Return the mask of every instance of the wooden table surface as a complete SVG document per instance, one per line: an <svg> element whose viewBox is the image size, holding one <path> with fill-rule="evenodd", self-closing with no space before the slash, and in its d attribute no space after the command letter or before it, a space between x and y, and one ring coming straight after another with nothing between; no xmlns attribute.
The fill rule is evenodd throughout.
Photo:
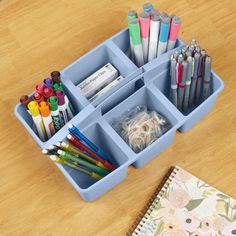
<svg viewBox="0 0 236 236"><path fill-rule="evenodd" d="M83 235L124 235L171 165L178 165L186 169L222 191L236 198L236 82L235 74L236 58L236 1L228 0L223 1L213 0L208 1L202 0L175 0L158 1L154 5L158 10L179 15L183 22L180 35L183 40L187 42L192 38L196 38L199 43L213 58L213 67L215 71L225 82L225 89L220 95L212 111L188 132L184 134L178 132L172 145L151 162L141 169L129 167L126 179L116 187L94 202L90 203L84 202L73 188L49 160L42 155L39 147L15 117L13 112L14 106L18 103L20 95L30 93L36 84L41 82L53 70L61 70L88 51L128 25L126 21L127 12L131 9L137 9L140 13L143 1L137 0L106 1L50 0L1 0L0 5L0 74L1 78L0 89L0 151L1 155L0 170L0 235Z"/></svg>

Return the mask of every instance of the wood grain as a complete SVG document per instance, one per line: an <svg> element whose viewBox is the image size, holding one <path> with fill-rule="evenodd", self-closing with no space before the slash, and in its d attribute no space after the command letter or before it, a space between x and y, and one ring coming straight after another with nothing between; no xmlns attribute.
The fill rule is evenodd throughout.
<svg viewBox="0 0 236 236"><path fill-rule="evenodd" d="M76 192L49 160L42 155L38 146L13 114L13 110L21 94L29 94L35 86L53 70L60 70L106 39L126 26L126 16L129 9L137 9L140 13L143 1L137 0L106 1L50 0L1 0L0 5L0 73L1 77L0 90L0 151L1 155L0 170L0 235L7 235L100 235L124 235L171 165L178 165L186 169L222 191L236 198L236 84L235 76L236 56L236 1L200 0L173 0L159 1L154 4L159 10L177 14L182 18L183 24L180 35L183 40L187 42L192 38L196 38L200 45L206 49L213 58L213 68L223 79L225 83L225 89L219 97L213 110L202 120L188 132L184 134L177 133L173 145L140 170L129 167L127 177L123 182L93 203L85 203Z"/></svg>

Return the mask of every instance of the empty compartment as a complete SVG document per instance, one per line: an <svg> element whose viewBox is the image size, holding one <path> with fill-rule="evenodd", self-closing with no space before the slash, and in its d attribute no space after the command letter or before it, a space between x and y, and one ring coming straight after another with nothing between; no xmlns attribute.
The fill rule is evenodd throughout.
<svg viewBox="0 0 236 236"><path fill-rule="evenodd" d="M108 122L111 126L115 119L121 116L125 112L136 106L141 105L146 106L149 111L155 111L159 114L167 118L170 123L170 129L166 132L159 138L143 150L141 152L135 153L119 135L119 138L123 140L122 145L123 145L122 150L126 150L128 148L132 155L134 163L133 163L135 167L140 167L152 159L172 143L174 137L178 126L178 121L174 115L169 110L164 104L160 95L159 99L158 94L154 95L147 87L143 87L133 95L129 97L113 109L106 113L104 117Z"/></svg>
<svg viewBox="0 0 236 236"><path fill-rule="evenodd" d="M123 51L124 54L131 59L130 56L130 43L129 30L127 29L122 31L121 32L113 37L112 40L116 46L118 46L121 51ZM170 53L174 50L175 50L181 46L182 46L185 44L179 39L176 40L175 48L167 52ZM165 53L154 59L152 61L161 59L163 55L167 54ZM149 64L151 62L149 62L145 64Z"/></svg>
<svg viewBox="0 0 236 236"><path fill-rule="evenodd" d="M88 127L84 129L80 129L82 133L89 139L98 147L107 154L110 159L111 163L117 168L100 180L95 180L89 176L79 171L66 166L61 166L57 165L62 172L72 185L85 201L92 201L109 190L125 178L128 166L128 159L125 155L120 149L109 135L103 126L103 125L98 122L92 124ZM80 124L76 127L80 128ZM69 142L65 138L64 141Z"/></svg>
<svg viewBox="0 0 236 236"><path fill-rule="evenodd" d="M82 92L78 86L79 84L98 70L104 66L109 62L118 72L117 77L121 75L124 79L129 75L136 71L136 67L128 61L124 60L119 55L119 51L117 54L117 51L112 49L112 46L104 43L99 46L83 56L79 59L63 70L62 80L65 86L72 90L74 94L80 94L77 96L84 96L84 101L86 100L88 105L88 100L91 99L92 95L87 99ZM122 82L121 80L118 84Z"/></svg>
<svg viewBox="0 0 236 236"><path fill-rule="evenodd" d="M213 72L212 73L212 78L210 88L210 96L204 101L199 104L195 104L185 112L176 108L177 112L181 113L183 115L184 125L179 128L180 131L183 132L187 131L190 128L196 123L210 111L219 93L223 88L223 83L221 79ZM153 77L153 73L147 74L145 78L145 82L149 80L153 82L154 86L156 86L169 100L171 103L170 96L170 88L171 82L170 73L169 68L170 70L170 63L163 63L162 68L165 64L165 70L164 67L161 73Z"/></svg>

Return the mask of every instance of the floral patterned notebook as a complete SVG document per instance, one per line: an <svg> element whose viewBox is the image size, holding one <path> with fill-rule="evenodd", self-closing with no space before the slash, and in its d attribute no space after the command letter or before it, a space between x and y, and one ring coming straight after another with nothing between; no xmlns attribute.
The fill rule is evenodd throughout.
<svg viewBox="0 0 236 236"><path fill-rule="evenodd" d="M166 177L162 184L141 214L132 228L129 235L136 236L232 236L236 236L236 200L235 200L223 193L207 184L179 167L174 167Z"/></svg>

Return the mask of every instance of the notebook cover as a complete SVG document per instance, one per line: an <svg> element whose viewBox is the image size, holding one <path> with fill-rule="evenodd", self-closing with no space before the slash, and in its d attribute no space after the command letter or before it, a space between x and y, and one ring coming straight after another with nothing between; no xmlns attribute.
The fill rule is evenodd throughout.
<svg viewBox="0 0 236 236"><path fill-rule="evenodd" d="M141 213L128 235L137 236L206 236L236 236L236 201L230 197L202 181L188 172L179 167L173 167L168 174L154 195Z"/></svg>

